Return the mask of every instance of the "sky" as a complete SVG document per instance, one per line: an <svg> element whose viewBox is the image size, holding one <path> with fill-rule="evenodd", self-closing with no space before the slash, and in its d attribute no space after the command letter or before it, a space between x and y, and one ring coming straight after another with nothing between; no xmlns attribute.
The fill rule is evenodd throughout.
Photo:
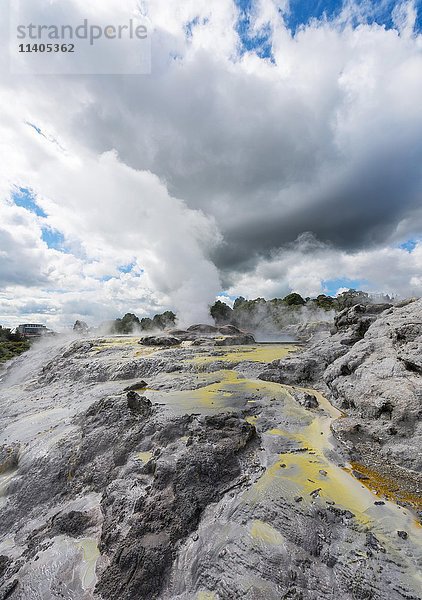
<svg viewBox="0 0 422 600"><path fill-rule="evenodd" d="M66 10L75 17L111 18L141 10L147 16L152 36L150 75L11 75L6 51L0 55L0 324L13 326L23 322L42 322L59 331L79 318L92 325L131 312L145 317L172 308L185 324L207 320L208 306L217 298L281 297L294 290L305 296L335 293L349 287L404 297L422 294L422 111L421 2L409 0L354 1L318 0L157 0L141 4L134 0L83 1L66 0ZM46 8L45 0L32 0L33 19ZM0 23L2 39L7 39L7 18Z"/></svg>

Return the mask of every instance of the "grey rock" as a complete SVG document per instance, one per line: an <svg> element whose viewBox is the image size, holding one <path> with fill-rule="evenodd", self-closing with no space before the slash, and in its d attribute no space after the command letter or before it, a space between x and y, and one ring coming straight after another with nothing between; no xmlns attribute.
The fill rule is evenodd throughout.
<svg viewBox="0 0 422 600"><path fill-rule="evenodd" d="M218 338L214 341L216 346L221 346L244 345L248 345L255 344L255 340L252 334L246 333L242 333L238 335L231 335L226 337L220 338L222 339Z"/></svg>
<svg viewBox="0 0 422 600"><path fill-rule="evenodd" d="M319 361L311 355L308 356L302 355L299 357L293 356L281 361L275 361L264 371L259 376L260 379L288 385L296 385L305 384L315 380L318 376L318 373L322 370Z"/></svg>
<svg viewBox="0 0 422 600"><path fill-rule="evenodd" d="M16 469L18 465L19 458L20 444L13 443L9 445L4 445L0 447L0 475L12 470Z"/></svg>
<svg viewBox="0 0 422 600"><path fill-rule="evenodd" d="M372 466L380 466L374 462L383 462L385 475L394 479L397 475L395 469L388 469L385 463L390 462L409 471L413 488L416 481L421 488L422 455L419 450L422 445L422 382L421 378L422 334L422 299L396 307L385 305L357 305L338 314L331 334L310 344L303 352L272 363L259 375L261 379L292 385L315 385L329 396L330 400L354 421L353 426L348 427L349 421L345 419L334 424L334 429L341 439L355 449L358 455L365 455ZM377 453L369 452L369 447L378 447ZM402 483L407 478L403 471ZM388 456L388 461L381 459Z"/></svg>
<svg viewBox="0 0 422 600"><path fill-rule="evenodd" d="M152 404L150 400L144 396L140 396L137 392L133 391L129 391L127 394L127 403L129 409L144 416L148 416L151 412L151 408Z"/></svg>
<svg viewBox="0 0 422 600"><path fill-rule="evenodd" d="M145 389L148 385L145 381L141 380L125 388L124 389L125 392L134 391L141 389Z"/></svg>
<svg viewBox="0 0 422 600"><path fill-rule="evenodd" d="M214 326L207 324L197 324L190 326L187 330L188 332L192 332L196 334L214 334L218 333L218 328Z"/></svg>
<svg viewBox="0 0 422 600"><path fill-rule="evenodd" d="M58 515L54 520L50 532L57 535L64 534L74 537L80 537L84 534L86 530L91 524L91 519L89 515L80 511L70 511L70 512Z"/></svg>
<svg viewBox="0 0 422 600"><path fill-rule="evenodd" d="M18 360L8 374L0 398L0 433L4 445L20 444L18 464L4 474L5 495L0 498L0 578L0 597L10 600L51 599L66 596L83 600L129 599L134 600L191 600L204 591L228 600L279 600L284 597L317 600L371 598L375 600L417 598L412 571L418 548L410 534L403 554L393 550L401 544L396 529L413 531L410 521L398 518L388 540L380 521L373 530L380 539L368 537L353 512L329 499L327 488L335 472L324 478L325 459L334 470L344 457L330 450L316 468L316 483L307 488L284 484L294 475L290 461L280 462L280 454L303 457L313 463L319 459L304 442L277 435L260 435L275 426L293 434L302 432L317 419L327 419L326 403L311 413L283 392L255 381L256 373L245 361L235 367L239 385L231 383L217 392L219 403L212 404L212 395L200 388L208 384L214 391L222 380L221 369L236 366L218 359L226 352L213 346L216 337L237 337L238 331L220 331L196 336L205 342L199 349L191 345L144 349L134 339L88 340L82 343L54 341L55 347L29 351L30 363ZM350 415L333 423L333 429L356 453L370 440L371 452L382 458L384 438L370 428L372 421L385 426L385 438L403 444L401 425L395 421L396 408L388 409L391 398L384 394L371 410L372 419L361 416L357 402ZM317 340L326 366L351 349L340 341L347 331L338 331L332 344ZM402 355L415 361L404 335L400 330L396 343ZM137 392L142 377L148 382L148 400ZM98 543L99 559L83 559ZM354 373L341 376L352 379L359 368L350 360L347 367ZM97 587L94 576L84 577L96 560ZM200 365L191 360L198 355L211 359ZM274 464L281 466L273 480L268 478ZM321 368L316 354L316 368L308 376L317 377ZM379 512L399 510L388 502ZM256 427L244 420L257 415ZM359 343L365 340L376 320ZM270 368L279 371L278 362ZM388 433L395 426L397 435Z"/></svg>
<svg viewBox="0 0 422 600"><path fill-rule="evenodd" d="M103 500L103 513L111 512L102 535L102 552L107 553L109 546L113 547L113 556L111 563L100 579L97 589L103 598L130 600L134 598L153 598L161 588L172 562L172 553L176 543L196 529L202 513L207 505L216 501L227 484L242 472L237 454L245 448L255 435L254 428L238 418L228 415L220 415L213 417L206 417L197 431L193 445L182 454L175 465L161 459L156 463L152 488L143 502L139 516L121 542L114 547L115 541L110 535L107 524L113 530L119 517L114 500L106 495Z"/></svg>
<svg viewBox="0 0 422 600"><path fill-rule="evenodd" d="M166 336L147 336L142 338L139 343L148 346L163 346L168 347L180 345L182 340L176 337L172 336Z"/></svg>
<svg viewBox="0 0 422 600"><path fill-rule="evenodd" d="M315 395L307 392L301 392L294 390L291 393L301 406L310 409L315 409L319 407L319 403Z"/></svg>
<svg viewBox="0 0 422 600"><path fill-rule="evenodd" d="M385 553L385 549L381 544L377 538L372 532L368 532L366 535L366 545L372 550L376 550L374 551Z"/></svg>
<svg viewBox="0 0 422 600"><path fill-rule="evenodd" d="M8 557L4 555L0 555L0 584L8 568L12 563L13 561Z"/></svg>

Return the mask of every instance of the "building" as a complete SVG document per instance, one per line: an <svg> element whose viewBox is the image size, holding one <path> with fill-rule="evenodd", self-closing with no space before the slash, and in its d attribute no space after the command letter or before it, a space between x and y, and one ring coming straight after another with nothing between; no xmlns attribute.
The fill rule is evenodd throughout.
<svg viewBox="0 0 422 600"><path fill-rule="evenodd" d="M17 327L16 331L24 337L40 337L50 332L50 331L45 325L39 324L22 324Z"/></svg>

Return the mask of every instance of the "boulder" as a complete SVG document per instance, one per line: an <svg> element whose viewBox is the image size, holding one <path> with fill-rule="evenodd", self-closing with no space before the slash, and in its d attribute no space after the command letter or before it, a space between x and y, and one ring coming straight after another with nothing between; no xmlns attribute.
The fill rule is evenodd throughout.
<svg viewBox="0 0 422 600"><path fill-rule="evenodd" d="M254 338L252 334L246 333L242 333L239 335L229 336L219 339L219 338L215 340L215 346L221 346L242 345L250 345L256 343Z"/></svg>
<svg viewBox="0 0 422 600"><path fill-rule="evenodd" d="M302 406L308 409L315 409L319 407L319 403L315 395L307 392L300 392L294 391L292 394L298 403Z"/></svg>
<svg viewBox="0 0 422 600"><path fill-rule="evenodd" d="M71 511L60 515L54 519L51 532L56 535L61 535L63 534L74 537L81 537L85 531L91 524L91 517L85 513L78 511Z"/></svg>
<svg viewBox="0 0 422 600"><path fill-rule="evenodd" d="M145 381L141 380L129 386L124 389L125 392L135 391L139 389L145 389L148 385Z"/></svg>
<svg viewBox="0 0 422 600"><path fill-rule="evenodd" d="M211 325L205 324L197 324L189 327L188 327L187 331L197 333L202 335L205 334L215 334L219 331L217 327Z"/></svg>
<svg viewBox="0 0 422 600"><path fill-rule="evenodd" d="M182 340L179 338L171 336L148 336L141 339L139 343L143 345L150 346L163 346L170 347L180 345Z"/></svg>
<svg viewBox="0 0 422 600"><path fill-rule="evenodd" d="M137 392L133 391L129 391L127 394L127 404L129 409L137 413L149 414L152 404L150 400L144 396L140 396Z"/></svg>
<svg viewBox="0 0 422 600"><path fill-rule="evenodd" d="M218 330L219 333L226 336L234 336L244 334L245 332L236 327L232 325L225 325L219 327Z"/></svg>

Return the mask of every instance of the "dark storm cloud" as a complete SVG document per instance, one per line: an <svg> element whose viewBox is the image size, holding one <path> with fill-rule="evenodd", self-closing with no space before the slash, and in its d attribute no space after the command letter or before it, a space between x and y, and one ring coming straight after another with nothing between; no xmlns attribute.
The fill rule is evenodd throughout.
<svg viewBox="0 0 422 600"><path fill-rule="evenodd" d="M300 204L296 209L294 194L291 199L291 207L287 218L282 206L279 212L275 209L268 214L264 210L260 215L254 214L250 220L245 216L241 222L225 231L226 246L216 249L215 259L220 268L250 268L262 257L268 257L272 251L293 241L303 232L312 231L318 239L342 249L351 251L383 244L387 240L392 240L399 222L419 212L421 207L421 183L422 145L420 140L415 140L410 148L391 147L363 165L355 168L339 182L319 195L316 189L305 211Z"/></svg>
<svg viewBox="0 0 422 600"><path fill-rule="evenodd" d="M422 120L417 111L416 76L420 61L407 43L391 33L369 28L357 40L354 32L332 33L327 25L328 33L315 45L312 29L294 44L286 43L285 54L295 67L299 63L302 70L283 75L283 63L276 67L263 66L248 73L231 63L225 63L204 52L194 56L182 66L175 61L163 62L163 49L156 48L155 70L147 82L134 78L120 78L119 83L98 77L88 83L92 101L74 117L73 124L88 143L98 152L116 147L122 160L138 169L149 169L165 181L173 195L184 199L190 208L199 208L214 216L226 242L212 255L220 268L250 269L256 259L293 240L303 231L313 231L317 237L344 249L353 250L391 241L397 226L420 206L422 147ZM161 34L160 40L165 47L171 47L172 39Z"/></svg>
<svg viewBox="0 0 422 600"><path fill-rule="evenodd" d="M422 152L422 115L419 105L422 94L420 39L414 32L414 3L404 1L395 28L387 30L363 18L358 28L352 1L345 3L342 18L310 23L293 35L285 28L276 0L257 0L250 24L257 34L264 28L271 44L271 62L246 51L238 35L236 5L230 0L188 0L182 3L156 0L149 6L154 27L152 75L143 77L71 77L13 79L6 75L0 91L4 94L1 143L5 146L4 180L35 188L46 208L49 224L86 253L80 259L48 249L37 239L23 243L29 256L14 265L22 283L46 273L58 290L47 288L66 312L73 309L63 301L63 284L75 289L89 285L81 300L88 302L102 289L104 305L135 307L150 298L149 306L184 307L191 320L197 307L204 316L215 295L230 287L229 294L274 296L294 289L306 295L323 292L326 280L369 280L380 290L421 290L422 244L417 244L422 230L421 174ZM135 259L143 277L112 278L119 266ZM135 0L111 0L106 4L93 0L88 9L111 11L110 5L135 5ZM399 248L401 241L414 239L412 254ZM78 1L68 0L75 11L87 10ZM24 124L33 123L45 136ZM196 24L186 35L186 23ZM15 244L20 235L12 231Z"/></svg>

